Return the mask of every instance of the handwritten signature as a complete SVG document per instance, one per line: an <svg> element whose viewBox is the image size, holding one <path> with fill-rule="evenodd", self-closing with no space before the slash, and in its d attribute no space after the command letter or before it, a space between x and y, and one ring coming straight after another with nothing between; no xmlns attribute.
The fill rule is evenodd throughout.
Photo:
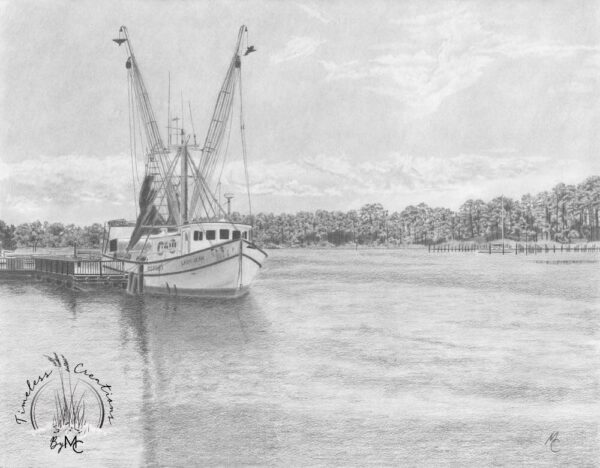
<svg viewBox="0 0 600 468"><path fill-rule="evenodd" d="M556 431L551 433L547 440L546 439L545 445L549 445L549 449L554 453L556 453L560 451L559 449L555 449L554 446L555 443L559 443L560 439L558 437L560 432Z"/></svg>

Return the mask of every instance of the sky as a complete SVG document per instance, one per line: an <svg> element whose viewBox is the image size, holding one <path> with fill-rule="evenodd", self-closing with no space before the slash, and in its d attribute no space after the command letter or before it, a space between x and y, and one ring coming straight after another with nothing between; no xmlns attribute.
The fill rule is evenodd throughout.
<svg viewBox="0 0 600 468"><path fill-rule="evenodd" d="M243 60L244 111L253 211L347 210L378 202L392 212L420 202L456 209L468 198L516 197L549 189L559 182L578 183L600 171L600 2L590 1L343 1L60 1L0 0L0 218L10 223L44 220L83 224L136 216L131 160L125 51L111 41L126 24L159 122L166 126L169 72L172 92L191 104L197 139L204 139L219 87L226 71L240 26L245 23L256 52ZM232 208L244 212L243 164L235 149L223 169L223 188L236 194Z"/></svg>

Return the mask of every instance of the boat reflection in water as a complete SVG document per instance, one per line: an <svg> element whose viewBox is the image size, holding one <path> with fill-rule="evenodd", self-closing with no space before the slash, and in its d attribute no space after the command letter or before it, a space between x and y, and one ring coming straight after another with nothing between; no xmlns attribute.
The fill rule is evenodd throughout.
<svg viewBox="0 0 600 468"><path fill-rule="evenodd" d="M141 364L133 373L141 386L141 401L138 424L143 432L142 466L182 466L277 463L278 430L280 417L273 402L277 390L269 325L251 295L224 302L217 299L180 299L124 296L120 300L123 345L134 345L139 353Z"/></svg>

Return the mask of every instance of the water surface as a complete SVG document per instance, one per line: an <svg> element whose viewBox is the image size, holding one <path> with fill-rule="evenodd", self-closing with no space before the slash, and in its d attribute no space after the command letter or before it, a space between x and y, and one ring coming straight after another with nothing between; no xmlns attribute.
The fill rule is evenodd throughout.
<svg viewBox="0 0 600 468"><path fill-rule="evenodd" d="M233 300L190 300L155 297L135 297L113 292L79 293L41 282L0 279L0 396L3 466L97 466L118 467L258 465L281 466L493 466L595 466L600 458L598 344L600 298L599 254L484 255L469 253L430 254L412 250L274 250L248 296ZM86 434L82 454L50 451L47 437L13 421L29 380L49 366L43 355L55 351L82 363L113 387L115 420L112 426ZM550 452L546 439L559 430L558 453Z"/></svg>

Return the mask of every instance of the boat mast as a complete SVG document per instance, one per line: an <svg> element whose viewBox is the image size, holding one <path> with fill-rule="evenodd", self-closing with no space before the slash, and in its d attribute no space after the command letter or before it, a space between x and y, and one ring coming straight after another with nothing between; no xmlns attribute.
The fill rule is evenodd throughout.
<svg viewBox="0 0 600 468"><path fill-rule="evenodd" d="M167 143L170 148L171 144L171 131L170 102L171 86L170 75L170 71L168 74L168 105L167 126L168 138L167 136L168 143Z"/></svg>
<svg viewBox="0 0 600 468"><path fill-rule="evenodd" d="M187 148L187 141L182 148L181 155L181 163L180 161L181 169L181 204L182 202L181 211L181 218L180 223L183 225L188 223L188 158L189 156Z"/></svg>

